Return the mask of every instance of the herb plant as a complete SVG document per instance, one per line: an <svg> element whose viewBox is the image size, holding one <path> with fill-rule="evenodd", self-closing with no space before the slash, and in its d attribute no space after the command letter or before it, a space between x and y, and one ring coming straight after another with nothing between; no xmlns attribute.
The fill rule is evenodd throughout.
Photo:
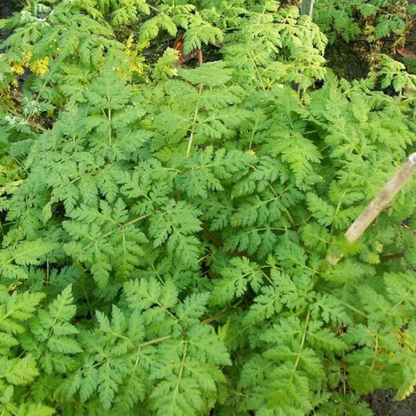
<svg viewBox="0 0 416 416"><path fill-rule="evenodd" d="M3 42L0 63L0 212L1 218L0 287L0 408L3 415L211 415L371 415L360 397L379 388L395 388L399 400L414 390L416 369L416 335L415 234L400 223L414 214L415 187L409 186L355 245L346 243L343 233L413 149L415 101L409 90L416 80L387 56L371 78L353 83L337 79L322 58L327 39L313 22L293 6L281 7L275 1L236 1L170 2L79 0L32 2L20 13L0 25L14 32ZM169 48L154 62L147 53L167 35L173 40L183 32L185 54L202 47L219 48L222 58L193 69L176 67L178 52ZM336 255L342 251L346 257L334 268L325 261L329 252ZM387 95L374 86L391 87L397 94Z"/></svg>
<svg viewBox="0 0 416 416"><path fill-rule="evenodd" d="M416 7L407 0L372 0L368 1L354 0L349 0L341 2L334 0L317 0L314 11L314 18L321 28L328 36L329 41L333 42L339 37L343 38L346 42L362 37L371 42L379 40L383 38L394 36L402 38L410 24L411 16L416 14Z"/></svg>

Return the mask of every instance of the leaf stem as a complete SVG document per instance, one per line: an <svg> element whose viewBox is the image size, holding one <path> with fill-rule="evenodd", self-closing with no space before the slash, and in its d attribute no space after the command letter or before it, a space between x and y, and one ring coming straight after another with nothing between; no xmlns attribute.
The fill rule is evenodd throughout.
<svg viewBox="0 0 416 416"><path fill-rule="evenodd" d="M373 370L375 366L376 361L378 353L379 345L379 336L380 335L376 334L375 346L374 353L373 362L372 360L371 369Z"/></svg>
<svg viewBox="0 0 416 416"><path fill-rule="evenodd" d="M109 141L109 145L111 148L112 144L112 128L111 124L112 122L112 115L111 108L109 108L108 111L108 119L109 127L108 131Z"/></svg>
<svg viewBox="0 0 416 416"><path fill-rule="evenodd" d="M239 305L242 301L243 300L241 300L234 305L233 305L229 308L223 310L216 314L212 316L207 318L200 322L200 325L204 325L220 319L227 315Z"/></svg>
<svg viewBox="0 0 416 416"><path fill-rule="evenodd" d="M172 335L168 335L166 336L154 339L150 341L144 342L137 345L138 348L140 348L151 345L156 344L162 342L166 340L172 339L173 337Z"/></svg>
<svg viewBox="0 0 416 416"><path fill-rule="evenodd" d="M302 338L301 343L300 349L296 360L294 369L292 373L291 380L292 380L294 374L297 370L305 343L308 330L309 321L310 317L310 310L308 309L306 320L305 327Z"/></svg>
<svg viewBox="0 0 416 416"><path fill-rule="evenodd" d="M182 361L181 366L178 377L177 383L175 387L175 396L177 392L178 394L179 388L179 387L183 373L184 368L185 366L185 362L187 354L188 341L184 341L184 345Z"/></svg>
<svg viewBox="0 0 416 416"><path fill-rule="evenodd" d="M111 235L118 230L126 227L140 221L153 214L153 212L150 213L142 216L141 216L124 224L120 224L118 228L116 228L102 235L96 239L94 239L88 244L79 251L77 255L79 256L82 253L94 244L98 242L98 241Z"/></svg>
<svg viewBox="0 0 416 416"><path fill-rule="evenodd" d="M200 100L202 92L203 86L201 85L199 89L199 92L195 108L193 120L192 124L190 137L188 143L187 151L186 153L186 157L189 157L191 150L192 147L195 130L196 122L198 114Z"/></svg>
<svg viewBox="0 0 416 416"><path fill-rule="evenodd" d="M365 313L356 308L348 303L342 300L340 300L344 306L356 313L366 318L368 317Z"/></svg>

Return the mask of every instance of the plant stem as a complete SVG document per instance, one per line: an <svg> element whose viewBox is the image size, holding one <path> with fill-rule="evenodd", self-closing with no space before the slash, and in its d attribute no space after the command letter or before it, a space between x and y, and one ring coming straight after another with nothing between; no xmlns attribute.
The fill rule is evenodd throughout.
<svg viewBox="0 0 416 416"><path fill-rule="evenodd" d="M112 144L112 127L111 125L112 121L112 117L111 108L109 108L108 111L108 118L109 128L108 132L109 140L109 145L111 148Z"/></svg>
<svg viewBox="0 0 416 416"><path fill-rule="evenodd" d="M191 132L188 144L186 155L186 157L189 157L191 151L195 129L196 122L198 114L199 109L199 105L203 86L200 86L199 92L195 108L195 110L192 125Z"/></svg>
<svg viewBox="0 0 416 416"><path fill-rule="evenodd" d="M298 353L294 368L292 374L291 379L292 379L294 374L297 370L300 360L304 347L308 330L310 315L310 310L308 309L306 320L305 327L302 337L299 353Z"/></svg>
<svg viewBox="0 0 416 416"><path fill-rule="evenodd" d="M171 339L173 337L172 335L168 335L168 336L161 337L153 340L141 343L136 347L140 348L151 345L159 343L164 341L167 340Z"/></svg>

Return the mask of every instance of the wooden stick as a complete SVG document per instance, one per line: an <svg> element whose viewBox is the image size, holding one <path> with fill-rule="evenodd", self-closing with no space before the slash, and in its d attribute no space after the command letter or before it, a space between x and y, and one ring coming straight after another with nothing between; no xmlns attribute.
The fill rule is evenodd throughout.
<svg viewBox="0 0 416 416"><path fill-rule="evenodd" d="M388 205L411 177L416 170L416 153L412 153L402 166L387 183L382 190L371 202L361 214L351 225L345 234L346 239L351 243L355 242L365 231L376 218ZM337 257L330 254L326 258L330 264L335 265L340 261L343 256Z"/></svg>
<svg viewBox="0 0 416 416"><path fill-rule="evenodd" d="M300 11L300 15L307 15L312 19L314 4L315 0L302 0ZM301 88L299 84L294 84L293 87L297 92L299 95L301 91Z"/></svg>
<svg viewBox="0 0 416 416"><path fill-rule="evenodd" d="M316 0L303 0L301 5L301 9L300 14L303 15L308 15L311 19L313 14L314 2Z"/></svg>

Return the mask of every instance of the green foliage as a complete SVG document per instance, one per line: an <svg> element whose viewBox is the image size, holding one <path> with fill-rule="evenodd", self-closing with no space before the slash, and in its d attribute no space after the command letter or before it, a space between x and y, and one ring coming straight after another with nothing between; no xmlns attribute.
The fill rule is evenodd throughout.
<svg viewBox="0 0 416 416"><path fill-rule="evenodd" d="M330 43L334 42L339 36L348 42L361 36L365 37L367 41L373 42L393 35L398 36L403 36L409 24L409 14L414 14L415 10L408 0L372 0L368 1L354 0L349 0L341 2L334 0L320 0L316 2L314 10L314 19L320 27L328 36Z"/></svg>
<svg viewBox="0 0 416 416"><path fill-rule="evenodd" d="M325 37L314 23L292 6L284 7L267 0L261 2L208 0L200 3L78 0L34 2L2 25L14 32L4 41L0 58L0 410L5 415L209 415L316 415L371 414L359 397L380 388L395 388L399 400L414 389L416 369L416 295L414 277L416 235L400 223L414 214L415 188L409 185L356 244L348 244L342 234L414 148L415 120L414 79L401 65L384 55L370 78L352 83L337 79L324 64ZM157 44L173 43L177 34L183 35L185 54L197 48L218 48L223 58L194 68L176 68L178 52L167 48L157 61L149 54ZM326 263L326 255L342 252L346 256L335 268ZM376 89L393 87L390 96Z"/></svg>

